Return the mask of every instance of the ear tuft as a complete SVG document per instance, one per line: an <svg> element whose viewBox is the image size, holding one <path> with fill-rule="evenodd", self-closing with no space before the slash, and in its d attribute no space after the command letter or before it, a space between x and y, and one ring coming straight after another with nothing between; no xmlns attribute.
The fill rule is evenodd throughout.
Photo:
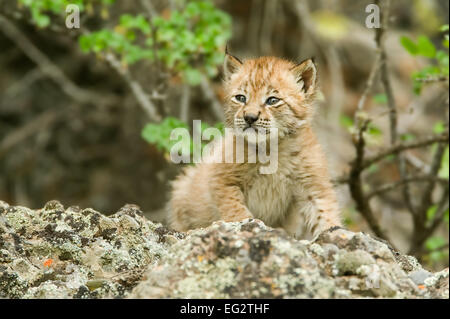
<svg viewBox="0 0 450 319"><path fill-rule="evenodd" d="M291 69L300 88L300 89L306 93L311 93L315 90L317 81L317 72L315 64L313 58L305 60L297 65Z"/></svg>
<svg viewBox="0 0 450 319"><path fill-rule="evenodd" d="M228 80L233 74L237 72L241 65L243 64L241 60L234 56L228 53L228 46L226 46L225 50L225 54L224 67L223 65L225 79Z"/></svg>

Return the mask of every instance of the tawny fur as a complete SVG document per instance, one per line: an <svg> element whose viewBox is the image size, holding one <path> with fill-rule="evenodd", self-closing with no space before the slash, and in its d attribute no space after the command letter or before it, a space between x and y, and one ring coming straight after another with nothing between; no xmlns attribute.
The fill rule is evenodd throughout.
<svg viewBox="0 0 450 319"><path fill-rule="evenodd" d="M331 227L341 225L338 202L327 171L327 164L320 146L311 128L317 84L316 68L312 60L307 60L298 65L282 59L271 57L265 57L243 61L227 54L224 67L225 73L224 88L226 93L225 114L225 123L227 127L239 126L245 114L252 113L260 114L258 120L254 123L255 127L277 127L279 132L278 155L278 170L273 174L263 174L259 172L260 163L202 163L187 168L172 184L173 188L168 209L168 220L171 228L180 231L209 226L214 220L239 221L248 218L258 218L271 227L282 227L291 235L297 238L310 238ZM264 103L270 95L279 98L280 102L275 106L269 106ZM236 143L233 137L221 141L220 147L224 148L226 143ZM247 97L246 103L241 103L235 98L239 93Z"/></svg>

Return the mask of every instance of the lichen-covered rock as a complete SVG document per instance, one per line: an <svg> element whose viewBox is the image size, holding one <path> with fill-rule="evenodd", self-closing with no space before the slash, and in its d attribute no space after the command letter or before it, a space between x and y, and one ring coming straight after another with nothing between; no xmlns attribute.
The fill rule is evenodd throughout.
<svg viewBox="0 0 450 319"><path fill-rule="evenodd" d="M362 233L355 233L342 229L331 229L321 234L314 242L293 239L280 230L274 230L255 220L232 223L217 222L207 228L192 231L186 234L176 232L145 219L137 206L127 205L109 218L92 209L66 208L54 200L37 211L0 202L0 298L256 298L448 298L449 280L448 268L435 274L425 271L414 257L399 254L383 242Z"/></svg>
<svg viewBox="0 0 450 319"><path fill-rule="evenodd" d="M294 240L281 231L269 228L259 221L246 221L237 223L216 222L208 228L189 232L186 238L171 246L168 254L161 258L156 267L148 269L143 280L133 290L129 297L136 298L363 298L367 297L390 298L440 298L448 296L448 271L438 276L429 286L417 285L411 280L405 267L416 271L418 263L412 268L414 257L405 258L411 260L406 267L401 261L404 257L392 250L389 246L362 233L355 233L341 229L332 229L322 234L314 242Z"/></svg>
<svg viewBox="0 0 450 319"><path fill-rule="evenodd" d="M58 201L50 201L43 209L33 210L18 206L14 207L0 201L0 298L89 298L122 297L135 285L148 265L155 264L159 258L167 254L167 245L163 241L164 236L160 234L163 227L145 219L137 206L127 205L109 218L91 209L82 210L76 207L65 209Z"/></svg>

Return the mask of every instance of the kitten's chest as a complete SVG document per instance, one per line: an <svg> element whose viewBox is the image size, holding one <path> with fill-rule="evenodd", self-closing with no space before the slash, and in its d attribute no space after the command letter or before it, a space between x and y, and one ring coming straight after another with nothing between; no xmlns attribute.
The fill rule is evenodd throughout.
<svg viewBox="0 0 450 319"><path fill-rule="evenodd" d="M254 216L254 217L263 220L266 224L276 227L281 217L285 215L291 201L292 195L292 186L293 188L291 177L286 173L278 171L277 173L264 175L264 174L255 173L244 187L244 194L247 207Z"/></svg>

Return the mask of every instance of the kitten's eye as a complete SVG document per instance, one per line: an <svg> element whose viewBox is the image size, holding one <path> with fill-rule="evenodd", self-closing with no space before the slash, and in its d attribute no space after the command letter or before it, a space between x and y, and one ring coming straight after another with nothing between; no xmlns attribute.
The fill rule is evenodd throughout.
<svg viewBox="0 0 450 319"><path fill-rule="evenodd" d="M236 95L235 98L236 100L242 103L246 103L246 97L243 95Z"/></svg>
<svg viewBox="0 0 450 319"><path fill-rule="evenodd" d="M270 97L266 100L266 104L269 105L273 105L277 104L280 100L279 98L274 97Z"/></svg>

